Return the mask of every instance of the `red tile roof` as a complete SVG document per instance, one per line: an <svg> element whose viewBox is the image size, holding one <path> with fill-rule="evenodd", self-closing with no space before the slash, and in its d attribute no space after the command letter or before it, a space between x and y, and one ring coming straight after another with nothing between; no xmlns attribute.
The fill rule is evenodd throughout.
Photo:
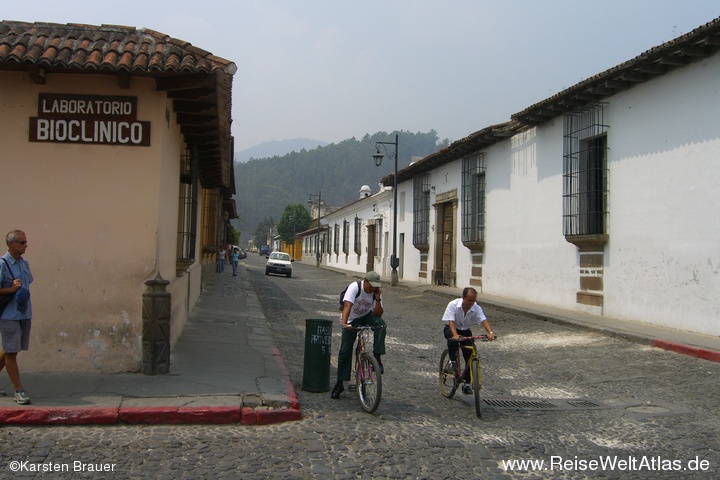
<svg viewBox="0 0 720 480"><path fill-rule="evenodd" d="M235 64L194 46L189 43L150 29L111 25L96 26L76 24L30 23L26 22L2 21L0 25L0 63L14 62L67 69L123 71L138 73L180 72L193 73L213 73L220 70L233 75L236 70Z"/></svg>

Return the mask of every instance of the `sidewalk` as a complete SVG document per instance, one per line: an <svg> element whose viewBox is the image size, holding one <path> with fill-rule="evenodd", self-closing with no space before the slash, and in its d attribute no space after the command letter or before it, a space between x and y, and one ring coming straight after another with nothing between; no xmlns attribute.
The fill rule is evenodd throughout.
<svg viewBox="0 0 720 480"><path fill-rule="evenodd" d="M0 397L0 424L167 424L216 423L266 424L300 419L299 402L288 372L277 348L273 345L269 325L245 269L240 267L236 278L227 270L206 286L171 354L170 374L151 376L140 374L85 375L22 373L23 382L32 398L32 405L19 407L13 400L13 388L5 372L0 372L0 389L7 391L8 397Z"/></svg>
<svg viewBox="0 0 720 480"><path fill-rule="evenodd" d="M720 336L704 335L640 322L600 316L519 301L512 299L479 293L477 299L478 304L506 311L519 312L543 320L563 324L567 324L636 342L715 362L720 362ZM449 299L458 298L462 295L462 288L430 285L421 283L400 280L397 287L440 295ZM359 274L329 267L322 267L359 279L363 277ZM390 278L383 278L382 282L390 289Z"/></svg>
<svg viewBox="0 0 720 480"><path fill-rule="evenodd" d="M0 388L10 395L0 398L0 424L50 425L109 424L208 424L235 423L250 425L299 420L301 415L298 397L279 351L273 342L269 326L245 268L240 268L237 278L226 272L207 284L179 340L172 350L170 374L151 376L136 374L86 375L25 373L22 378L34 402L29 406L17 406L11 395L13 390L5 372L0 373ZM480 294L477 300L482 306L520 312L543 320L573 325L720 363L720 337L697 334L635 322L590 315ZM454 298L461 296L461 289L401 281L397 287ZM350 277L360 275L344 272ZM389 279L382 279L389 287Z"/></svg>
<svg viewBox="0 0 720 480"><path fill-rule="evenodd" d="M594 315L523 302L511 299L483 294L478 294L477 302L481 305L507 311L519 312L543 320L563 324L568 324L636 342L715 362L720 362L720 337L700 334L634 321ZM441 286L433 286L401 281L398 286L434 293L450 298L459 298L463 289Z"/></svg>

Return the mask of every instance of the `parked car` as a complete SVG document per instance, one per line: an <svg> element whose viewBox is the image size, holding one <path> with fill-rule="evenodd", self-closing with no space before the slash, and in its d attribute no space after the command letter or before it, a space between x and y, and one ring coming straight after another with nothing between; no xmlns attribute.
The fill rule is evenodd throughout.
<svg viewBox="0 0 720 480"><path fill-rule="evenodd" d="M272 252L269 256L265 270L265 275L269 275L271 273L285 274L289 279L292 274L292 261L289 254L282 252Z"/></svg>
<svg viewBox="0 0 720 480"><path fill-rule="evenodd" d="M233 248L238 250L238 257L239 259L243 259L247 257L247 254L245 250L240 247L236 245L237 246L233 246Z"/></svg>
<svg viewBox="0 0 720 480"><path fill-rule="evenodd" d="M270 247L267 245L262 245L264 246L260 246L258 251L259 255L263 255L267 257L270 253Z"/></svg>

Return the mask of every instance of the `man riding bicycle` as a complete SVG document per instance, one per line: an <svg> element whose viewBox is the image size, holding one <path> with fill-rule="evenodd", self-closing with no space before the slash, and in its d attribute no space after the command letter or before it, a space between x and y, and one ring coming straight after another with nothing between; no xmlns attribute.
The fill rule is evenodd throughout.
<svg viewBox="0 0 720 480"><path fill-rule="evenodd" d="M451 301L447 306L441 320L445 323L443 334L447 341L450 362L447 369L451 372L456 368L453 360L457 358L457 352L461 344L469 344L470 341L457 342L462 337L469 337L473 335L469 327L473 324L482 324L488 334L488 341L496 340L491 328L481 307L476 303L477 297L477 291L471 287L466 287L462 293L462 297ZM462 393L467 394L473 394L470 384L470 372L467 368L463 378ZM469 350L463 349L463 355L466 362L471 354Z"/></svg>
<svg viewBox="0 0 720 480"><path fill-rule="evenodd" d="M385 354L385 338L386 334L385 323L381 317L384 312L382 302L380 278L379 274L371 271L366 273L363 282L354 282L349 285L343 298L343 306L341 319L342 327L341 345L338 356L337 382L331 393L331 398L338 399L344 390L343 381L349 381L352 367L352 356L353 346L357 336L357 331L352 328L359 325L378 327L374 332L373 352L380 368L380 373L383 373L384 368L380 359L381 355Z"/></svg>

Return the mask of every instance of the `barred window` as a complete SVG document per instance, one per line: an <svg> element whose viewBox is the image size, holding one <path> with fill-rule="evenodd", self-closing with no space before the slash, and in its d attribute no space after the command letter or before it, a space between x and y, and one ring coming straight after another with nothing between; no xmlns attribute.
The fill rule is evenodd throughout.
<svg viewBox="0 0 720 480"><path fill-rule="evenodd" d="M340 237L339 230L340 226L336 223L334 224L333 239L333 248L335 255L339 254L339 243Z"/></svg>
<svg viewBox="0 0 720 480"><path fill-rule="evenodd" d="M429 245L430 203L430 187L429 174L425 174L414 178L413 182L413 245Z"/></svg>
<svg viewBox="0 0 720 480"><path fill-rule="evenodd" d="M478 242L484 240L485 218L485 173L486 169L485 152L463 158L462 171L462 242Z"/></svg>
<svg viewBox="0 0 720 480"><path fill-rule="evenodd" d="M375 242L374 255L378 257L382 256L382 225L383 223L381 218L375 219Z"/></svg>
<svg viewBox="0 0 720 480"><path fill-rule="evenodd" d="M607 131L609 127L604 124L603 108L605 104L599 103L564 117L563 168L563 228L565 236L604 234L606 230L607 202Z"/></svg>
<svg viewBox="0 0 720 480"><path fill-rule="evenodd" d="M343 253L347 255L349 252L349 233L350 226L349 228L350 223L346 220L344 220L343 223L343 245L342 249Z"/></svg>
<svg viewBox="0 0 720 480"><path fill-rule="evenodd" d="M197 154L187 151L181 158L179 205L179 209L177 256L177 260L190 261L194 261L195 257L197 230L197 208L199 187L197 161Z"/></svg>
<svg viewBox="0 0 720 480"><path fill-rule="evenodd" d="M356 216L354 223L354 250L355 254L361 254L362 252L361 247L362 249L361 242L362 224L362 220Z"/></svg>

